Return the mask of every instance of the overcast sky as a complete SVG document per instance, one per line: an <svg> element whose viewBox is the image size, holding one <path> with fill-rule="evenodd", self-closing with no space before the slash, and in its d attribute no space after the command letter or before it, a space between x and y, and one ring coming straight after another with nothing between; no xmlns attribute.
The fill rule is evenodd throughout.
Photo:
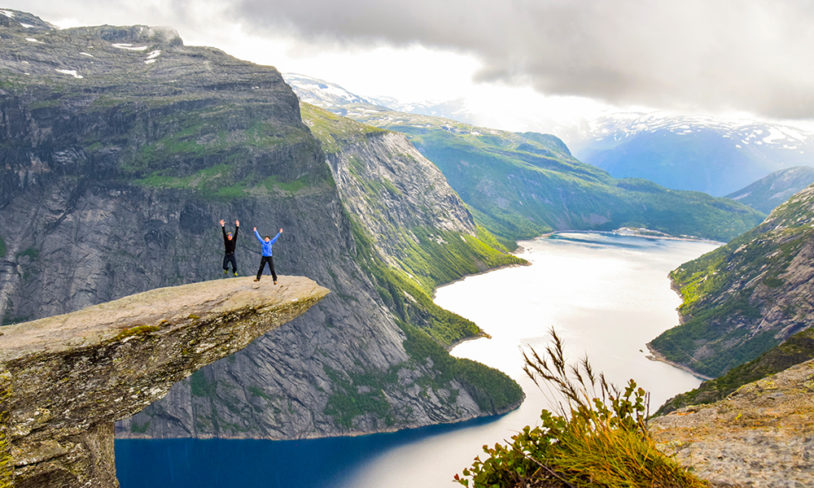
<svg viewBox="0 0 814 488"><path fill-rule="evenodd" d="M533 123L524 119L571 118L610 109L646 108L693 113L748 113L757 117L812 122L814 109L814 1L607 0L148 0L139 2L112 0L8 0L5 6L31 12L59 26L137 23L175 27L189 45L212 45L244 59L333 81L362 95L390 95L406 101L466 99L479 110L503 110L494 117L506 126Z"/></svg>

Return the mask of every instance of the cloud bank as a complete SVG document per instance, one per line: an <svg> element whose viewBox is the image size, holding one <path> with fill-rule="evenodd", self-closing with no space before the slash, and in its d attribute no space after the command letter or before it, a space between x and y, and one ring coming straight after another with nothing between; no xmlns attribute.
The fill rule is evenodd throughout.
<svg viewBox="0 0 814 488"><path fill-rule="evenodd" d="M84 22L169 25L183 32L214 32L206 38L220 43L234 26L265 39L293 36L304 54L339 45L354 48L376 45L408 46L416 44L470 54L483 62L476 81L497 81L532 87L547 95L574 95L618 105L639 105L683 111L744 111L767 117L814 119L814 0L796 0L418 0L146 0L138 4L123 0L8 0L13 5L53 21L72 16Z"/></svg>
<svg viewBox="0 0 814 488"><path fill-rule="evenodd" d="M814 3L807 1L728 1L706 0L662 1L602 0L344 0L232 0L229 13L258 33L288 30L310 43L345 43L353 45L380 42L396 45L419 44L474 54L485 63L478 80L530 83L545 94L585 96L616 104L637 104L665 108L717 110L741 110L778 118L814 118Z"/></svg>

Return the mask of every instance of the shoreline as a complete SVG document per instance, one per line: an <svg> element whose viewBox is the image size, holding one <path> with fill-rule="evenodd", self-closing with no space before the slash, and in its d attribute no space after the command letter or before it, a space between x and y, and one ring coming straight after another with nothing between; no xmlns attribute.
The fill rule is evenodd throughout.
<svg viewBox="0 0 814 488"><path fill-rule="evenodd" d="M427 424L411 424L396 428L388 428L369 432L361 431L342 433L306 435L301 437L287 438L279 438L255 436L231 436L227 435L207 436L151 437L146 435L127 433L123 436L114 433L114 440L143 440L147 441L174 440L260 440L278 442L287 442L307 440L315 440L348 437L354 437L370 436L382 434L396 434L408 430L412 430L448 427L456 427L466 428L465 424L469 422L489 421L489 419L496 419L517 410L525 400L526 396L524 391L523 397L520 401L494 414L474 415L463 418Z"/></svg>
<svg viewBox="0 0 814 488"><path fill-rule="evenodd" d="M708 381L714 379L714 378L703 375L682 364L669 360L662 354L653 348L650 343L646 343L649 354L645 357L650 360L661 362L668 364L678 369L682 370L703 381Z"/></svg>

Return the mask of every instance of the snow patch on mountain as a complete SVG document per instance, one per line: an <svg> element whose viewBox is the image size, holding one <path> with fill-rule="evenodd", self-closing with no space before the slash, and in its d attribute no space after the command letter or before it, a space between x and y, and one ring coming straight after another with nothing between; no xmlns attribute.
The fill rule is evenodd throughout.
<svg viewBox="0 0 814 488"><path fill-rule="evenodd" d="M134 46L130 43L113 43L112 46L119 49L133 51L144 51L149 47L145 45L143 46Z"/></svg>
<svg viewBox="0 0 814 488"><path fill-rule="evenodd" d="M54 70L57 72L63 74L69 75L77 79L82 79L83 77L84 76L78 74L77 70L56 69Z"/></svg>

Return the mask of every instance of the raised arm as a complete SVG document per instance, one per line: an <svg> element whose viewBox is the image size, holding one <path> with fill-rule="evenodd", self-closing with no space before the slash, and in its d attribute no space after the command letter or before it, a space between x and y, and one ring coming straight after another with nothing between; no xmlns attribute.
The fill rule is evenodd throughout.
<svg viewBox="0 0 814 488"><path fill-rule="evenodd" d="M237 219L235 222L235 231L233 236L233 240L234 238L236 240L238 235L239 229L239 222Z"/></svg>
<svg viewBox="0 0 814 488"><path fill-rule="evenodd" d="M273 244L280 236L283 231L282 227L279 232L276 234L274 238L272 238L270 242Z"/></svg>
<svg viewBox="0 0 814 488"><path fill-rule="evenodd" d="M262 244L264 242L256 228L255 226L254 231L254 233L258 241Z"/></svg>
<svg viewBox="0 0 814 488"><path fill-rule="evenodd" d="M227 239L225 228L225 222L222 218L219 222L221 226L223 237L225 242Z"/></svg>

